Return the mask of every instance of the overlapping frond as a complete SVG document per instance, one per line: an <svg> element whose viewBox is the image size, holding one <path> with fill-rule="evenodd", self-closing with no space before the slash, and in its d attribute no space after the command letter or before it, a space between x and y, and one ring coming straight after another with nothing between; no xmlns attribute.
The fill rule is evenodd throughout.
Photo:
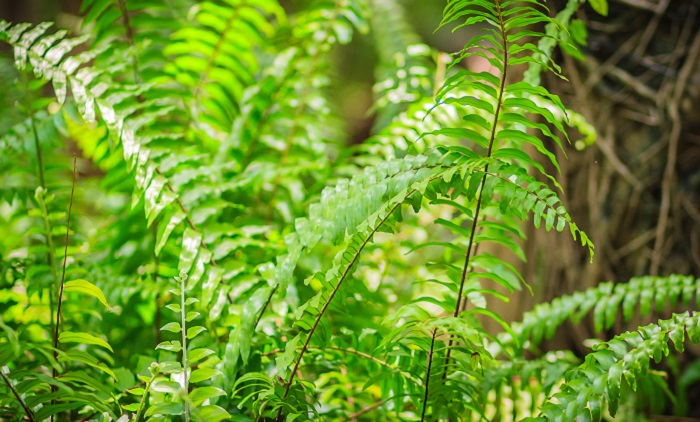
<svg viewBox="0 0 700 422"><path fill-rule="evenodd" d="M582 417L592 421L601 421L606 407L610 415L614 417L617 412L621 398L625 392L636 391L638 383L649 375L651 362L658 363L671 353L670 341L677 352L684 352L686 340L693 344L700 342L700 314L688 312L674 315L671 319L661 320L656 323L617 336L610 341L597 344L579 367L567 373L565 382L541 410L542 417L534 420L550 420L555 421L574 420Z"/></svg>
<svg viewBox="0 0 700 422"><path fill-rule="evenodd" d="M615 321L620 321L619 314L621 309L623 321L628 321L636 314L642 317L649 315L652 310L663 311L667 305L673 308L680 304L687 308L693 299L698 302L698 290L700 286L700 280L692 276L672 275L665 277L643 277L633 278L626 283L602 283L596 287L569 295L560 296L552 301L537 305L533 310L524 314L521 322L513 324L512 328L519 342L523 344L527 341L536 346L543 340L551 338L559 327L566 321L577 323L592 311L595 331L600 332L611 328ZM503 338L508 344L512 339Z"/></svg>
<svg viewBox="0 0 700 422"><path fill-rule="evenodd" d="M284 11L276 2L268 0L230 0L226 1L207 1L198 5L192 23L176 31L164 51L170 62L163 69L186 88L188 93L185 99L193 124L198 125L203 133L220 141L231 129L234 119L240 113L239 105L246 87L253 85L260 66L258 57L268 44L275 31L272 19L284 22Z"/></svg>

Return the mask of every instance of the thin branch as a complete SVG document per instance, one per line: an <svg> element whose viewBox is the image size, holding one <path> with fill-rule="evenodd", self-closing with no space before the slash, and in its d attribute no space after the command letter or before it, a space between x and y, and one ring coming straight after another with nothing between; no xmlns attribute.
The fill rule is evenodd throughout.
<svg viewBox="0 0 700 422"><path fill-rule="evenodd" d="M285 400L288 395L295 376L302 359L309 346L312 337L320 321L331 302L358 259L361 253L372 237L376 232L386 221L393 213L393 211L403 203L403 201L396 203L386 215L366 237L362 244L355 253L352 260L347 266L341 277L325 302L314 322L308 334L300 354L295 363L294 367L286 384L285 391L283 398ZM282 408L280 408L275 421L282 422ZM410 197L417 190L413 189L404 198Z"/></svg>
<svg viewBox="0 0 700 422"><path fill-rule="evenodd" d="M671 190L674 179L675 170L678 152L678 146L682 128L682 122L680 114L680 102L692 70L696 64L700 50L700 31L695 36L687 57L674 88L673 96L668 109L672 123L666 167L664 173L662 181L662 194L659 217L656 228L656 237L652 257L652 261L650 271L650 275L657 275L659 270L662 258L662 249L664 245L666 227L667 227L670 210L671 197Z"/></svg>
<svg viewBox="0 0 700 422"><path fill-rule="evenodd" d="M504 65L501 77L496 109L493 120L487 153L487 157L491 157L493 150L500 113L503 105L508 67L508 52L506 31L500 4L500 0L495 2L495 4L499 19L499 24L502 37L503 61ZM489 166L487 164L484 169L484 176L481 181L479 191L475 212L471 227L470 237L465 256L457 298L455 309L453 313L453 317L457 318L462 307L462 299L464 286L466 281L474 243L475 235L482 206L482 199ZM442 375L443 381L447 376L447 370L451 355L451 347L454 343L453 336L450 334L444 366L446 368Z"/></svg>
<svg viewBox="0 0 700 422"><path fill-rule="evenodd" d="M31 422L35 422L37 421L32 411L28 407L16 390L12 385L3 372L0 367L0 375L21 406L25 412L27 416Z"/></svg>
<svg viewBox="0 0 700 422"><path fill-rule="evenodd" d="M72 182L67 219L63 262L62 267L62 272L57 302L56 323L54 328L53 345L53 354L54 360L58 360L58 340L61 314L62 300L64 290L66 269L68 253L67 251L69 239L71 215L73 203L76 180L76 166L77 158L74 153L73 162L73 171ZM57 370L55 365L52 370L52 376L55 380L57 376ZM52 392L56 392L56 387L52 384ZM55 420L53 413L51 416L51 421Z"/></svg>
<svg viewBox="0 0 700 422"><path fill-rule="evenodd" d="M398 368L387 362L367 353L350 348L345 348L338 346L327 346L326 348L308 347L306 351L313 351L324 352L327 350L334 350L358 356L364 358L389 369L393 372L396 372L417 385L421 386L421 381L417 379L411 374ZM272 356L277 354L284 353L284 349L275 349L262 354L262 356Z"/></svg>
<svg viewBox="0 0 700 422"><path fill-rule="evenodd" d="M425 389L424 391L423 406L421 416L421 422L425 421L426 412L428 405L429 389L429 385L434 353L434 347L436 335L438 330L435 328L432 333L430 350L429 351L427 368L425 381L424 384ZM446 371L442 372L446 374Z"/></svg>

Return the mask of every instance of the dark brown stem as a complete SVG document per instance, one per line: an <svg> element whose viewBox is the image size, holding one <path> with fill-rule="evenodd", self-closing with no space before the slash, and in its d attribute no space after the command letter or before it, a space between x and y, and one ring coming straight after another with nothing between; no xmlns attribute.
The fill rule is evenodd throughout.
<svg viewBox="0 0 700 422"><path fill-rule="evenodd" d="M403 201L394 205L390 211L386 215L367 236L355 254L336 285L329 296L328 300L324 304L314 322L307 336L299 356L296 361L294 367L286 384L285 391L283 398L284 400L288 396L290 389L302 359L309 346L312 337L320 321L331 302L346 278L349 275L352 268L357 261L361 253L372 237L376 232L386 221L392 214L395 209L401 205ZM275 421L282 422L282 408L280 408ZM409 192L404 198L410 197L416 190L414 189Z"/></svg>
<svg viewBox="0 0 700 422"><path fill-rule="evenodd" d="M267 307L268 307L271 302L272 299L279 286L275 286L271 291L267 299L259 313L254 325L253 326L253 332L254 332L261 320Z"/></svg>
<svg viewBox="0 0 700 422"><path fill-rule="evenodd" d="M4 381L7 386L13 394L25 412L27 416L31 422L36 422L36 419L32 411L28 407L21 397L4 374L0 368L0 375Z"/></svg>
<svg viewBox="0 0 700 422"><path fill-rule="evenodd" d="M495 5L497 9L502 39L502 46L504 57L504 65L501 77L496 110L494 115L487 153L487 158L492 156L498 122L503 103L508 66L508 50L506 41L507 37L501 9L500 0L496 0ZM484 169L484 175L481 181L474 217L472 223L469 242L464 262L458 294L455 309L453 313L453 317L457 317L462 307L462 298L465 282L468 274L474 241L481 209L484 187L486 182L488 170L488 163ZM451 356L451 347L454 343L453 336L450 334L446 355L445 364L445 368L442 375L443 381L447 377L449 361Z"/></svg>
<svg viewBox="0 0 700 422"><path fill-rule="evenodd" d="M134 33L133 28L130 21L130 17L126 5L126 0L119 0L118 3L120 11L122 15L123 21L125 28L127 41L131 48L132 61L132 65L134 76L134 82L137 84L141 84L141 80L137 54L134 39Z"/></svg>
<svg viewBox="0 0 700 422"><path fill-rule="evenodd" d="M423 402L423 407L421 415L421 422L425 420L426 412L428 407L429 385L432 365L434 353L434 348L436 335L438 331L436 327L433 331L431 339L431 344L428 356L427 368L425 380L424 385L425 386Z"/></svg>
<svg viewBox="0 0 700 422"><path fill-rule="evenodd" d="M67 217L67 222L65 238L64 254L62 268L62 272L57 302L56 319L56 323L54 328L53 345L53 357L56 361L58 357L58 342L62 302L62 298L64 290L65 279L67 259L67 253L70 230L71 215L73 203L76 180L76 166L77 158L74 154L73 161L73 171L71 191L69 203L69 207ZM55 380L57 376L57 371L55 365L52 370L52 376ZM56 392L56 387L52 385L52 392ZM54 415L51 415L51 421L54 421Z"/></svg>

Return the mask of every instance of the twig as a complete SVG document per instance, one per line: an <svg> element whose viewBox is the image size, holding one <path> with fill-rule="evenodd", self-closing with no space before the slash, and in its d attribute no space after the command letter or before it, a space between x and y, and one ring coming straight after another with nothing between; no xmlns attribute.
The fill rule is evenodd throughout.
<svg viewBox="0 0 700 422"><path fill-rule="evenodd" d="M54 327L53 346L53 356L54 360L58 360L58 342L63 292L64 292L65 278L67 259L68 253L67 253L70 229L70 225L76 179L76 164L77 158L74 153L73 162L73 171L72 184L67 217L67 222L65 238L64 254L62 268L62 272L57 303L56 319L56 323ZM55 365L52 370L52 376L55 380L57 376L57 370ZM52 384L52 392L56 392L56 387ZM55 415L51 414L51 421L53 422Z"/></svg>
<svg viewBox="0 0 700 422"><path fill-rule="evenodd" d="M662 250L665 238L665 232L670 211L670 201L671 189L674 177L678 151L678 145L682 127L682 123L680 113L680 102L686 85L691 72L696 64L700 50L700 31L695 36L687 57L685 62L679 74L668 109L670 117L672 121L672 128L669 141L669 146L666 166L662 182L662 194L660 212L656 228L656 237L652 257L652 261L650 271L650 275L654 276L658 274L659 269L662 257Z"/></svg>
<svg viewBox="0 0 700 422"><path fill-rule="evenodd" d="M613 123L610 119L607 124L605 134L598 139L600 140L596 144L600 150L612 165L615 170L638 192L642 190L643 186L639 179L638 180L625 164L619 159L612 146L611 136L614 131Z"/></svg>
<svg viewBox="0 0 700 422"><path fill-rule="evenodd" d="M651 21L647 25L642 35L639 43L634 51L637 56L642 56L646 50L648 45L657 29L658 25L670 2L670 0L661 0L654 10L655 14Z"/></svg>
<svg viewBox="0 0 700 422"><path fill-rule="evenodd" d="M1 368L0 369L0 375L10 390L16 398L19 403L25 412L27 416L31 422L36 422L36 419L33 413L24 402L21 397L6 377Z"/></svg>
<svg viewBox="0 0 700 422"><path fill-rule="evenodd" d="M426 411L428 406L429 388L429 384L434 353L434 349L435 339L437 332L437 328L435 328L432 333L430 350L428 357L428 362L426 374L424 385L425 390L424 391L423 406L421 416L421 422L425 420ZM442 373L446 373L446 370Z"/></svg>
<svg viewBox="0 0 700 422"><path fill-rule="evenodd" d="M160 169L156 168L155 172L166 180L165 187L175 194L176 198L176 202L183 213L184 213L186 222L192 230L202 233L202 238L200 242L200 246L205 250L209 251L209 250L204 240L204 234L198 230L196 225L193 220L192 220L188 211L177 192L165 176ZM214 257L213 251L209 260L209 264L213 267L217 267ZM226 296L230 304L233 304L233 300L228 293ZM223 284L223 278L220 283Z"/></svg>
<svg viewBox="0 0 700 422"><path fill-rule="evenodd" d="M640 9L651 11L653 12L657 9L658 5L652 2L645 0L617 0L617 2L625 4Z"/></svg>
<svg viewBox="0 0 700 422"><path fill-rule="evenodd" d="M288 395L302 359L309 346L312 337L322 317L343 283L359 258L360 255L373 236L392 214L395 209L401 205L404 201L400 201L395 204L392 209L388 211L386 215L366 237L363 242L354 254L353 258L347 266L345 270L319 312L313 324L310 329L300 353L295 363L294 367L286 384L283 399L286 399ZM282 407L279 408L276 419L277 422L282 422ZM413 189L406 195L404 200L409 198L417 189Z"/></svg>

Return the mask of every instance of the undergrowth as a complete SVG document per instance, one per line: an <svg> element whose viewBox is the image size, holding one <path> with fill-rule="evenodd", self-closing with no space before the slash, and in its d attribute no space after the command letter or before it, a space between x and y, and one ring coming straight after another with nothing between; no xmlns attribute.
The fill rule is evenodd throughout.
<svg viewBox="0 0 700 422"><path fill-rule="evenodd" d="M3 120L0 265L2 272L0 343L0 417L11 420L185 420L189 421L250 420L527 420L584 421L643 414L644 395L672 395L663 372L651 364L700 339L700 320L689 310L596 343L582 360L568 352L541 352L539 345L563 324L576 324L591 314L597 332L610 332L618 322L697 306L700 280L691 276L643 277L611 283L541 304L512 324L498 313L509 294L538 282L522 277L524 225L567 233L594 257L594 244L565 208L556 150L566 154L571 136L582 149L596 137L593 128L539 83L543 71L565 79L555 58L555 46L580 57L570 25L578 0L554 17L542 0L449 0L439 27L479 29L460 51L448 55L418 42L397 1L321 0L302 2L291 13L272 0L84 0L80 34L43 25L0 22L0 36L14 56L12 123ZM356 148L348 148L334 95L337 80L333 57L338 48L370 30L379 49L373 135ZM492 70L476 72L464 64L477 59L489 64ZM483 328L492 319L504 329L498 334ZM605 14L605 1L590 4ZM72 169L66 155L79 156Z"/></svg>

